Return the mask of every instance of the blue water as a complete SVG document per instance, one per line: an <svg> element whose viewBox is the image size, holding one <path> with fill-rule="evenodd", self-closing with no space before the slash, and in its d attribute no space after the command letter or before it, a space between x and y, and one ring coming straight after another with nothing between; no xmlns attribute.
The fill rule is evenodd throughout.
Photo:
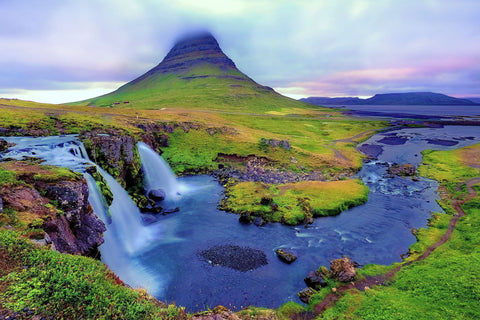
<svg viewBox="0 0 480 320"><path fill-rule="evenodd" d="M291 227L273 223L262 227L240 224L236 215L217 210L223 191L222 187L210 176L196 176L180 178L180 184L187 186L187 191L170 205L180 206L180 212L165 216L149 217L149 224L142 227L135 237L148 237L149 244L129 255L125 253L120 260L116 254L102 254L104 262L120 275L124 270L133 280L132 285L145 287L158 298L184 306L190 311L203 310L220 304L236 309L249 305L276 307L287 301L299 301L295 294L305 287L303 280L308 273L322 265L328 266L330 260L347 255L362 265L369 263L388 264L401 261L401 255L408 253L408 247L416 241L410 229L425 227L432 212L442 211L436 202L438 182L422 178L417 183L408 178L386 177L387 163L409 163L417 165L421 162L421 151L425 149L437 149L448 150L480 142L480 130L476 127L448 126L444 128L419 128L398 130L377 134L363 144L380 145L383 151L376 160L367 162L358 175L370 188L369 200L366 204L353 208L334 217L318 218L308 229L303 226ZM210 264L198 258L198 252L221 244L229 244L261 250L267 255L268 264L257 269L244 272ZM55 150L48 160L59 165L72 162L71 167L76 167L72 158L76 155L62 137L59 142L52 137L39 144L39 148ZM289 266L276 257L275 250L279 248L289 248L298 255L298 260ZM121 240L114 243L106 243L99 249L110 252L121 244ZM111 240L122 236L113 223L107 226L113 235ZM30 152L36 156L40 156L38 149L24 147L22 152ZM67 152L58 152L58 146L68 146ZM449 146L438 145L438 140L449 141ZM388 144L397 138L404 144ZM60 155L64 155L63 160L54 161ZM117 216L112 210L112 221ZM132 214L139 214L137 210L132 210ZM28 141L24 139L22 143L28 145Z"/></svg>
<svg viewBox="0 0 480 320"><path fill-rule="evenodd" d="M222 188L209 176L184 177L180 179L183 184L191 186L195 189L185 196L178 204L182 211L177 214L160 218L158 223L166 227L167 234L159 235L157 246L137 257L148 273L155 273L166 285L157 292L157 298L175 302L192 311L222 304L236 309L249 305L276 307L287 301L299 301L295 293L305 287L303 280L308 273L322 265L328 266L330 260L347 255L362 265L369 263L388 264L401 261L401 255L407 253L409 246L416 241L410 229L425 227L432 212L442 212L436 201L437 182L423 178L416 182L402 177L384 178L387 167L384 162L410 163L417 165L421 162L421 151L425 149L451 149L480 142L480 133L477 128L452 126L438 129L405 129L374 136L365 144L380 144L384 149L378 160L367 163L358 175L371 189L368 202L334 217L319 218L308 229L303 226L291 227L275 224L260 227L238 223L238 216L215 209L222 196ZM198 252L222 244L232 244L262 250L267 256L269 264L251 271L242 272L219 266L213 266L199 259ZM292 250L300 257L291 266L281 262L274 253L277 248L287 248ZM379 143L382 138L393 135L404 138L405 143L401 145L391 145ZM428 139L440 139L458 142L455 146L446 147L428 143Z"/></svg>
<svg viewBox="0 0 480 320"><path fill-rule="evenodd" d="M378 116L385 116L393 114L406 114L413 118L414 115L427 116L431 116L443 118L448 118L469 117L478 120L480 119L480 106L456 106L434 105L424 105L420 106L408 105L403 106L389 105L348 105L344 106L340 105L330 105L327 107L338 107L356 111L365 111L378 113Z"/></svg>

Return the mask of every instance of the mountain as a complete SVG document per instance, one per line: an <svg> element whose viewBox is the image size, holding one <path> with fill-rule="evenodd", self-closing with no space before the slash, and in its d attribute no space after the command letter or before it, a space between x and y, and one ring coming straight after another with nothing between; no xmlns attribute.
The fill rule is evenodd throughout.
<svg viewBox="0 0 480 320"><path fill-rule="evenodd" d="M364 99L361 99L357 97L338 97L334 98L326 97L310 97L306 98L303 98L299 100L305 102L310 103L316 105L359 105L364 104Z"/></svg>
<svg viewBox="0 0 480 320"><path fill-rule="evenodd" d="M313 97L299 99L304 102L311 103L317 105L340 105L338 104L347 105L476 105L476 103L470 100L457 98L438 93L424 92L412 92L408 93L395 93L379 94L367 99L362 99L355 97L335 98Z"/></svg>
<svg viewBox="0 0 480 320"><path fill-rule="evenodd" d="M480 97L467 97L469 98L465 98L477 104L480 104Z"/></svg>
<svg viewBox="0 0 480 320"><path fill-rule="evenodd" d="M74 105L85 105L155 109L167 108L198 109L257 112L263 112L285 107L302 107L303 103L283 96L275 92L272 88L260 85L239 70L234 63L221 49L216 39L209 33L204 32L186 36L175 44L160 64L139 77L108 94L94 98L74 103Z"/></svg>

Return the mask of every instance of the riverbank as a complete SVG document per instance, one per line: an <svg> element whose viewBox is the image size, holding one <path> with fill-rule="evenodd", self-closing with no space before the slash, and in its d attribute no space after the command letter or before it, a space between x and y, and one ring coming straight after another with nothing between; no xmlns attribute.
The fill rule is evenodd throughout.
<svg viewBox="0 0 480 320"><path fill-rule="evenodd" d="M478 194L480 187L480 171L471 162L472 156L477 159L480 154L480 144L452 151L439 151L429 152L420 171L424 175L441 180L442 205L447 213L441 214L434 214L427 229L422 229L416 232L418 240L410 249L410 256L402 263L385 272L380 268L367 265L361 273L364 277L352 284L340 287L336 292L328 294L322 302L311 305L312 310L323 319L349 318L354 319L405 319L409 318L424 319L468 319L479 318L480 312L476 303L480 296L475 287L475 280L480 276L478 265L480 254L478 249L479 239L476 230L471 227L480 223L480 198Z"/></svg>

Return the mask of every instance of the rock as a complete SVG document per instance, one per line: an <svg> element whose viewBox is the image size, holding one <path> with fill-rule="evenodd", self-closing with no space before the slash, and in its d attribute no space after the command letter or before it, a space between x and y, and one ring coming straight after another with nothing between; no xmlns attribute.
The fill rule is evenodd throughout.
<svg viewBox="0 0 480 320"><path fill-rule="evenodd" d="M388 168L387 172L390 174L400 176L415 176L416 172L416 168L414 165L408 164L393 164Z"/></svg>
<svg viewBox="0 0 480 320"><path fill-rule="evenodd" d="M260 250L248 247L242 247L235 245L218 245L202 251L198 253L200 259L215 266L219 265L220 266L229 268L244 272L259 268L269 263L264 252Z"/></svg>
<svg viewBox="0 0 480 320"><path fill-rule="evenodd" d="M266 224L265 220L264 220L260 217L255 217L253 223L257 226L262 226Z"/></svg>
<svg viewBox="0 0 480 320"><path fill-rule="evenodd" d="M311 271L308 276L304 280L307 286L312 288L316 290L321 289L319 288L324 287L328 284L325 281L324 276L322 273L317 270L315 271Z"/></svg>
<svg viewBox="0 0 480 320"><path fill-rule="evenodd" d="M332 260L330 264L331 277L339 281L344 282L349 282L354 280L356 276L356 271L353 262L347 257L343 257L343 258Z"/></svg>
<svg viewBox="0 0 480 320"><path fill-rule="evenodd" d="M8 149L9 145L8 147L8 142L5 140L0 138L0 152L2 152Z"/></svg>
<svg viewBox="0 0 480 320"><path fill-rule="evenodd" d="M280 147L286 150L291 150L291 146L289 142L287 140L283 140L271 139L261 138L260 143L268 145L274 147Z"/></svg>
<svg viewBox="0 0 480 320"><path fill-rule="evenodd" d="M301 301L307 304L308 304L312 296L316 293L312 288L308 287L302 290L297 294Z"/></svg>
<svg viewBox="0 0 480 320"><path fill-rule="evenodd" d="M180 208L178 207L174 207L176 208L170 208L166 209L161 213L164 215L171 214L177 212L181 211L180 210Z"/></svg>
<svg viewBox="0 0 480 320"><path fill-rule="evenodd" d="M161 189L153 189L148 192L148 198L149 198L155 201L162 201L165 199L166 195L165 191Z"/></svg>
<svg viewBox="0 0 480 320"><path fill-rule="evenodd" d="M297 258L293 253L285 251L286 250L280 249L278 249L275 251L278 257L284 262L289 264L294 262Z"/></svg>
<svg viewBox="0 0 480 320"><path fill-rule="evenodd" d="M93 166L89 166L85 168L86 172L92 175L96 173L97 171L97 167L92 165Z"/></svg>
<svg viewBox="0 0 480 320"><path fill-rule="evenodd" d="M241 214L239 218L239 222L245 224L249 224L253 221L252 220L249 214Z"/></svg>
<svg viewBox="0 0 480 320"><path fill-rule="evenodd" d="M164 209L160 206L156 206L154 203L153 205L149 203L147 205L139 208L141 213L150 213L157 214L162 212L163 210Z"/></svg>

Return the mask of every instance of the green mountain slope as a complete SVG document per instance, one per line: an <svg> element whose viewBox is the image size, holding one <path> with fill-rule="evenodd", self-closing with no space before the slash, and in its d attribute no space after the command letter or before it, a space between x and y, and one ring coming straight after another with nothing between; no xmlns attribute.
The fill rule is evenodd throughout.
<svg viewBox="0 0 480 320"><path fill-rule="evenodd" d="M282 96L269 87L260 85L237 69L234 63L223 53L214 37L210 34L204 33L182 39L174 46L161 63L138 78L128 83L111 93L95 98L74 103L76 105L87 105L151 109L170 108L248 112L262 113L283 108L299 108L310 105Z"/></svg>

